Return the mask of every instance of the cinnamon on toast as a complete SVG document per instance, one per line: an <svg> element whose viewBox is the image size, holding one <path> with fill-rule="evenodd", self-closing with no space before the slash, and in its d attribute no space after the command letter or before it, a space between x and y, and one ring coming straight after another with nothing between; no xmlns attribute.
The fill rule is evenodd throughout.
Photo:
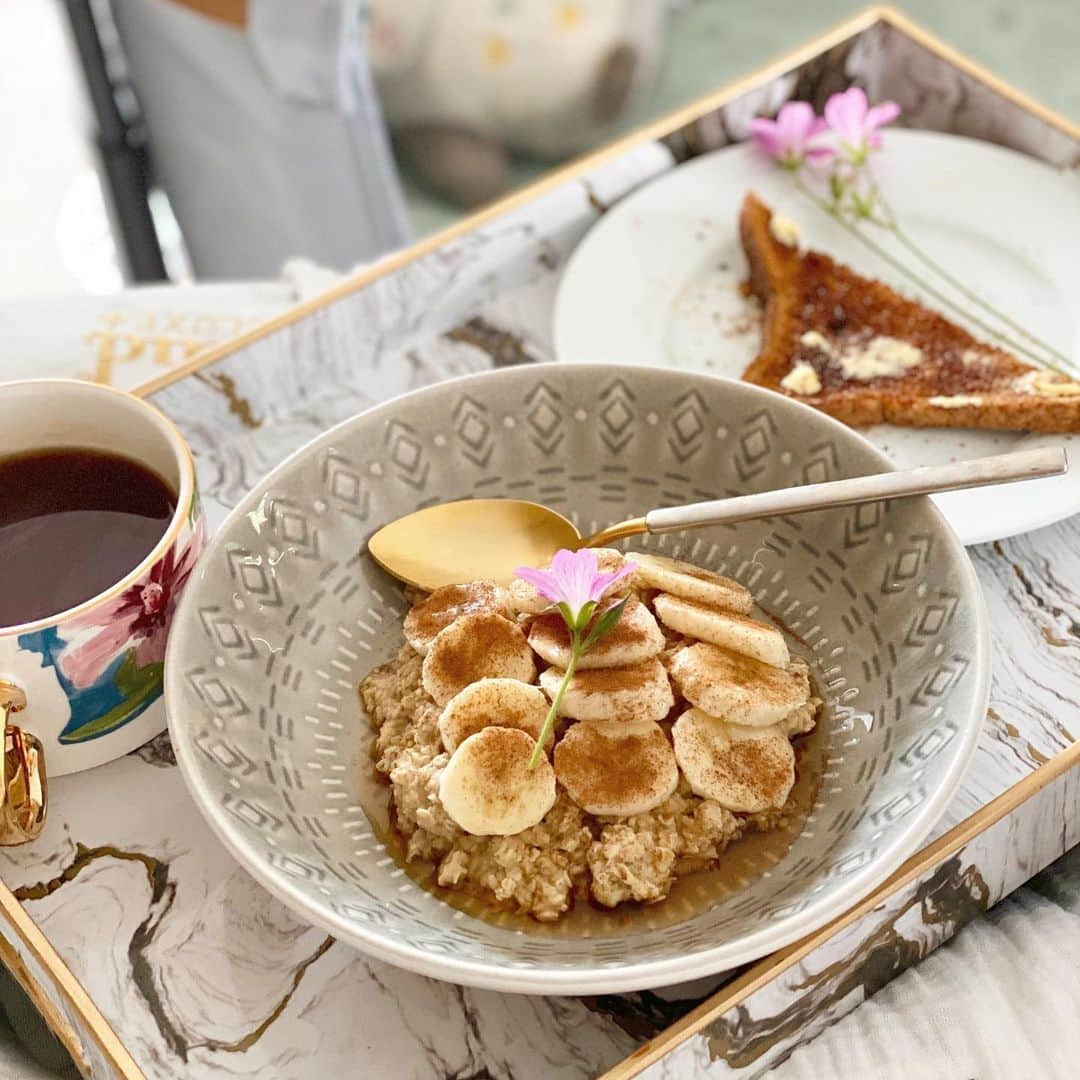
<svg viewBox="0 0 1080 1080"><path fill-rule="evenodd" d="M1025 363L1000 348L983 343L941 315L817 251L801 251L790 241L790 222L773 230L771 209L751 192L745 197L740 215L740 237L750 266L749 289L766 305L761 350L742 377L815 406L844 422L857 426L884 423L921 427L955 427L1062 432L1080 432L1080 383Z"/></svg>

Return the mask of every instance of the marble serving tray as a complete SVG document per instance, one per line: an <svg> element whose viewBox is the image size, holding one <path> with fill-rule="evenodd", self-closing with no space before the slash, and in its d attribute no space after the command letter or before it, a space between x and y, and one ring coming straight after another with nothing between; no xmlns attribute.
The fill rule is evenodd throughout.
<svg viewBox="0 0 1080 1080"><path fill-rule="evenodd" d="M297 919L241 871L213 836L188 797L165 735L119 762L54 783L48 828L36 844L0 852L0 952L87 1076L465 1076L522 1077L759 1075L1080 840L1080 750L1071 733L1080 723L1080 524L1076 518L1025 536L971 549L995 630L994 686L983 737L966 781L928 845L858 907L808 939L741 971L665 991L599 998L531 998L465 989L402 972L356 953ZM1080 162L1080 131L1023 97L889 10L874 9L764 70L619 141L421 244L402 252L141 390L178 422L193 447L210 522L216 525L251 486L290 452L340 420L403 391L461 373L551 358L551 309L562 267L583 234L613 201L686 157L745 137L749 118L795 96L817 102L851 82L902 104L907 125L989 139L1066 168ZM483 453L484 419L465 414L452 422ZM401 469L409 469L407 438L400 441ZM545 424L541 406L528 422Z"/></svg>

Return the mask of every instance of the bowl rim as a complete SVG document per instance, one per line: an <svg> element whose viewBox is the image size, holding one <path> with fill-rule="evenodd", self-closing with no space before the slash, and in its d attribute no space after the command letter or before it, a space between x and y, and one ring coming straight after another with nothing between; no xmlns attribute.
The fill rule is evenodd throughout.
<svg viewBox="0 0 1080 1080"><path fill-rule="evenodd" d="M182 627L193 622L194 589L186 588L175 616L165 659L164 690L169 732L180 772L197 807L227 851L270 893L308 921L368 955L418 974L477 988L507 992L545 994L624 993L680 983L725 971L757 960L803 938L839 918L891 876L917 850L939 820L956 793L978 741L989 698L991 674L991 636L987 607L973 564L952 527L929 498L922 496L940 527L944 541L958 559L966 590L974 597L975 687L968 703L956 750L943 783L908 817L905 829L873 860L849 876L836 889L762 928L689 956L639 962L632 960L618 965L520 968L429 952L409 943L388 941L376 929L359 926L315 900L310 900L281 872L266 863L263 855L226 821L201 772L174 702L180 701L178 652ZM364 410L330 428L293 452L261 479L230 512L212 538L199 562L213 556L226 533L299 459L338 439L340 432L362 418L375 419L396 410L402 402L539 371L555 375L559 370L608 378L633 377L640 372L671 377L670 369L650 365L568 364L549 362L495 369L444 380L402 394ZM793 417L812 416L843 438L856 440L886 471L895 468L887 456L859 433L817 409L772 390L735 379L704 373L681 373L686 381L733 386L793 411Z"/></svg>

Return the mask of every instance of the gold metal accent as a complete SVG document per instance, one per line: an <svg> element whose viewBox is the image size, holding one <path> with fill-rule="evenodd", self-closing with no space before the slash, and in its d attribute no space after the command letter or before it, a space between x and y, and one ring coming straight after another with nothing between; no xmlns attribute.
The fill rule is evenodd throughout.
<svg viewBox="0 0 1080 1080"><path fill-rule="evenodd" d="M0 846L15 846L35 839L44 827L47 810L47 781L43 746L35 736L10 723L8 718L26 709L27 701L24 691L10 682L0 680L0 726L3 732L3 755L0 759Z"/></svg>
<svg viewBox="0 0 1080 1080"><path fill-rule="evenodd" d="M90 1065L86 1058L83 1042L75 1028L34 976L30 968L18 951L6 938L0 935L0 962L18 983L50 1030L62 1044L83 1076L89 1075Z"/></svg>
<svg viewBox="0 0 1080 1080"><path fill-rule="evenodd" d="M125 1080L145 1080L144 1075L77 978L73 974L37 925L6 885L0 882L0 915L29 953L51 978L58 995L81 1020L90 1036L117 1076ZM81 1038L65 1020L64 1026L52 1029L67 1046L81 1046ZM41 1010L51 1028L56 1014L47 1010ZM83 1054L73 1054L77 1065Z"/></svg>
<svg viewBox="0 0 1080 1080"><path fill-rule="evenodd" d="M126 316L116 310L102 313L96 324L84 333L83 341L92 348L94 356L93 370L85 376L91 381L111 385L118 366L145 360L164 370L171 370L176 364L186 362L210 345L228 336L234 336L244 328L256 324L257 317L245 317L218 313L208 314L147 311Z"/></svg>
<svg viewBox="0 0 1080 1080"><path fill-rule="evenodd" d="M516 566L544 566L560 548L596 547L647 531L644 516L617 523L583 539L575 526L567 518L545 506L533 502L509 499L471 499L439 504L408 514L379 529L368 541L368 552L383 569L403 582L429 591L442 586L483 579L506 585L512 580Z"/></svg>
<svg viewBox="0 0 1080 1080"><path fill-rule="evenodd" d="M647 533L646 518L642 516L611 525L584 539L581 544L582 547L603 547L618 540Z"/></svg>
<svg viewBox="0 0 1080 1080"><path fill-rule="evenodd" d="M639 145L672 133L762 82L786 73L880 22L894 28L978 82L1079 142L1080 127L1026 96L890 7L875 6L751 73L547 174L543 179L518 190L479 211L353 275L332 288L230 339L203 350L189 362L135 388L133 395L145 398L231 355L427 255L456 238L616 158ZM607 1080L628 1080L778 976L894 893L937 865L1070 769L1080 765L1080 742L1071 745L904 863L892 877L843 916L801 941L761 960L718 993L604 1075ZM82 986L11 892L0 882L0 914L50 976L119 1075L128 1080L143 1077L136 1064Z"/></svg>
<svg viewBox="0 0 1080 1080"><path fill-rule="evenodd" d="M174 0L172 1L197 13L240 29L245 28L247 21L247 0Z"/></svg>
<svg viewBox="0 0 1080 1080"><path fill-rule="evenodd" d="M409 514L381 528L368 541L368 550L374 560L388 572L407 583L427 590L482 578L508 585L517 566L543 566L560 547L577 548L581 539L574 525L559 513L536 503L504 499L475 499L440 504Z"/></svg>
<svg viewBox="0 0 1080 1080"><path fill-rule="evenodd" d="M875 13L879 21L900 32L938 57L1025 111L1054 127L1073 139L1080 140L1080 125L1071 121L1019 90L928 31L901 11L888 6L868 10L865 14Z"/></svg>

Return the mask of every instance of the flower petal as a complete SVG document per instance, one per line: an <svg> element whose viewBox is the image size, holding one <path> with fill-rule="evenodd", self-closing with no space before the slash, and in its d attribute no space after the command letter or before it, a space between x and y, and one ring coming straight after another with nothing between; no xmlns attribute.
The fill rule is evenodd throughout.
<svg viewBox="0 0 1080 1080"><path fill-rule="evenodd" d="M901 113L901 107L894 102L888 101L871 107L867 112L864 123L865 131L869 134L898 118Z"/></svg>
<svg viewBox="0 0 1080 1080"><path fill-rule="evenodd" d="M132 632L132 622L120 619L115 619L101 627L99 631L82 644L61 654L59 664L61 672L77 688L84 688L94 684L116 658L119 651L130 639Z"/></svg>
<svg viewBox="0 0 1080 1080"><path fill-rule="evenodd" d="M515 576L533 586L541 596L553 603L558 603L562 598L558 584L553 575L548 571L523 566L515 569Z"/></svg>
<svg viewBox="0 0 1080 1080"><path fill-rule="evenodd" d="M775 121L760 117L750 122L750 131L758 145L770 156L785 167L796 169L807 159L818 161L833 156L834 150L825 142L823 137L830 127L823 118L816 115L810 104L804 101L789 101L782 106Z"/></svg>
<svg viewBox="0 0 1080 1080"><path fill-rule="evenodd" d="M769 156L773 158L780 158L784 152L784 148L779 128L775 121L759 117L751 121L750 128L751 135L760 149Z"/></svg>
<svg viewBox="0 0 1080 1080"><path fill-rule="evenodd" d="M550 570L538 570L522 566L515 570L516 576L534 586L540 594L559 607L572 630L581 621L582 609L598 601L605 590L632 572L635 564L629 562L616 571L600 573L597 552L587 548L576 551L561 549L552 557Z"/></svg>
<svg viewBox="0 0 1080 1080"><path fill-rule="evenodd" d="M94 606L81 615L69 620L66 625L68 633L92 627L102 626L116 619L133 619L141 609L139 594L141 583L130 586L121 593L102 603Z"/></svg>
<svg viewBox="0 0 1080 1080"><path fill-rule="evenodd" d="M556 566L556 559L560 562L564 572L567 591L564 598L576 616L580 609L592 598L592 585L598 571L598 563L595 551L585 548L575 552L564 549L556 553L551 565Z"/></svg>
<svg viewBox="0 0 1080 1080"><path fill-rule="evenodd" d="M159 627L135 646L135 663L138 668L142 668L154 663L164 663L167 640L167 627Z"/></svg>
<svg viewBox="0 0 1080 1080"><path fill-rule="evenodd" d="M842 140L852 146L860 146L864 140L864 126L868 105L865 93L860 87L852 87L845 91L832 95L826 103L824 113L827 124Z"/></svg>
<svg viewBox="0 0 1080 1080"><path fill-rule="evenodd" d="M553 555L551 562L551 571L560 594L560 600L566 603L576 615L581 603L576 601L576 564L573 552L567 549L561 549Z"/></svg>
<svg viewBox="0 0 1080 1080"><path fill-rule="evenodd" d="M777 123L785 143L785 149L800 150L813 131L817 118L811 106L805 101L792 101L783 105L777 115Z"/></svg>
<svg viewBox="0 0 1080 1080"><path fill-rule="evenodd" d="M633 572L636 567L634 563L628 562L615 571L597 574L593 582L591 599L599 601L607 589Z"/></svg>

